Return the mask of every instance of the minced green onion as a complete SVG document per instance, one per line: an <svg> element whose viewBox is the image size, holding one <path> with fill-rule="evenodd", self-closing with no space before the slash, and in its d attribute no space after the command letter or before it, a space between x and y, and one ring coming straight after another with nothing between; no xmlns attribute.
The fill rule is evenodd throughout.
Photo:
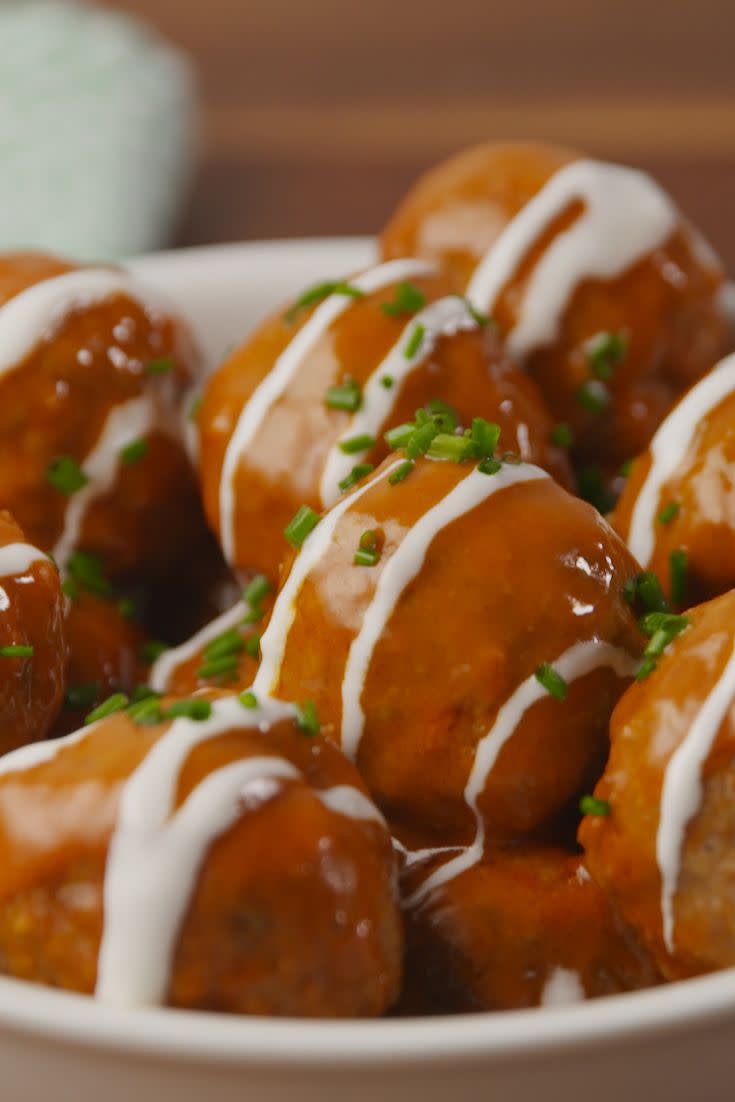
<svg viewBox="0 0 735 1102"><path fill-rule="evenodd" d="M315 736L319 734L321 728L315 704L312 700L307 700L301 705L296 707L297 714L296 723L300 730L311 736Z"/></svg>
<svg viewBox="0 0 735 1102"><path fill-rule="evenodd" d="M489 457L482 460L478 465L477 470L481 473L487 475L493 475L499 472L502 468L502 462L495 458Z"/></svg>
<svg viewBox="0 0 735 1102"><path fill-rule="evenodd" d="M78 600L80 593L79 587L76 582L71 579L65 579L61 584L61 591L68 599L74 602Z"/></svg>
<svg viewBox="0 0 735 1102"><path fill-rule="evenodd" d="M0 657L5 658L29 658L34 656L34 645L14 644L12 645L0 646Z"/></svg>
<svg viewBox="0 0 735 1102"><path fill-rule="evenodd" d="M415 423L404 423L387 431L384 435L384 439L386 443L391 450L397 450L406 446L416 428Z"/></svg>
<svg viewBox="0 0 735 1102"><path fill-rule="evenodd" d="M560 702L566 699L568 688L567 684L563 677L558 673L550 663L546 662L538 666L534 674L535 678L552 697Z"/></svg>
<svg viewBox="0 0 735 1102"><path fill-rule="evenodd" d="M113 587L105 576L102 561L99 557L88 552L76 551L69 556L66 566L67 571L72 580L83 589L102 598L107 598L113 593Z"/></svg>
<svg viewBox="0 0 735 1102"><path fill-rule="evenodd" d="M609 802L591 795L584 795L579 802L579 809L582 814L587 816L602 817L610 816L611 810L611 806Z"/></svg>
<svg viewBox="0 0 735 1102"><path fill-rule="evenodd" d="M71 496L88 484L89 479L76 461L70 455L63 455L55 458L46 469L45 477L48 482L67 497Z"/></svg>
<svg viewBox="0 0 735 1102"><path fill-rule="evenodd" d="M212 711L212 705L210 701L200 698L194 698L176 701L167 708L164 714L164 719L187 718L198 722L205 721L211 717Z"/></svg>
<svg viewBox="0 0 735 1102"><path fill-rule="evenodd" d="M627 350L627 340L624 334L619 332L600 332L587 341L585 346L587 362L591 373L598 379L605 380L611 379L617 366L624 362Z"/></svg>
<svg viewBox="0 0 735 1102"><path fill-rule="evenodd" d="M393 377L386 375L381 377L380 382L384 389L391 389L393 386L395 381Z"/></svg>
<svg viewBox="0 0 735 1102"><path fill-rule="evenodd" d="M364 297L364 292L359 288L343 281L326 281L308 288L303 292L284 316L287 322L292 323L302 311L334 294L342 295L356 299Z"/></svg>
<svg viewBox="0 0 735 1102"><path fill-rule="evenodd" d="M668 525L674 520L681 510L681 504L676 501L671 501L661 509L657 516L657 521L663 525Z"/></svg>
<svg viewBox="0 0 735 1102"><path fill-rule="evenodd" d="M413 328L410 336L405 345L403 354L405 359L410 360L418 353L424 340L425 334L425 327L421 324L416 324Z"/></svg>
<svg viewBox="0 0 735 1102"><path fill-rule="evenodd" d="M68 687L65 693L65 705L68 709L75 710L80 710L91 706L98 698L100 691L100 687L99 683L89 683L76 686L72 686Z"/></svg>
<svg viewBox="0 0 735 1102"><path fill-rule="evenodd" d="M212 678L219 677L232 676L236 674L238 667L238 657L234 654L224 654L210 660L205 658L202 664L197 671L196 675L199 680L206 680Z"/></svg>
<svg viewBox="0 0 735 1102"><path fill-rule="evenodd" d="M635 680L640 682L647 678L656 668L656 659L652 656L648 656L643 659L636 673Z"/></svg>
<svg viewBox="0 0 735 1102"><path fill-rule="evenodd" d="M339 488L343 493L350 489L374 470L374 465L367 463L355 465L347 476L338 483Z"/></svg>
<svg viewBox="0 0 735 1102"><path fill-rule="evenodd" d="M245 641L245 651L252 659L257 659L259 655L261 635L257 633L252 633Z"/></svg>
<svg viewBox="0 0 735 1102"><path fill-rule="evenodd" d="M607 408L610 402L610 395L608 389L601 381L594 379L583 382L577 389L576 394L577 402L588 412L599 414Z"/></svg>
<svg viewBox="0 0 735 1102"><path fill-rule="evenodd" d="M476 447L477 458L487 458L492 456L497 448L501 433L500 425L490 422L482 418L474 418L470 430L471 438Z"/></svg>
<svg viewBox="0 0 735 1102"><path fill-rule="evenodd" d="M609 512L615 504L615 497L609 489L607 485L601 469L595 465L581 468L578 473L578 489L581 497L596 508L603 515Z"/></svg>
<svg viewBox="0 0 735 1102"><path fill-rule="evenodd" d="M376 533L371 530L366 530L360 537L359 545L353 560L355 565L368 566L376 565L379 561L381 556L381 552L378 545L378 539Z"/></svg>
<svg viewBox="0 0 735 1102"><path fill-rule="evenodd" d="M251 605L260 605L264 599L270 592L272 588L271 582L267 576L263 574L258 574L253 577L246 587L243 594L246 602Z"/></svg>
<svg viewBox="0 0 735 1102"><path fill-rule="evenodd" d="M370 449L375 445L375 440L370 434L359 434L339 442L338 446L344 454L353 454Z"/></svg>
<svg viewBox="0 0 735 1102"><path fill-rule="evenodd" d="M553 444L559 447L567 449L572 447L574 440L572 429L567 423L558 423L552 428L551 435L551 440Z"/></svg>
<svg viewBox="0 0 735 1102"><path fill-rule="evenodd" d="M468 312L474 321L481 327L485 327L491 324L495 324L490 316L477 309L470 300L465 296L459 294L455 297L461 298Z"/></svg>
<svg viewBox="0 0 735 1102"><path fill-rule="evenodd" d="M147 362L145 365L145 370L147 374L156 375L161 375L170 373L174 368L174 361L170 358L159 358Z"/></svg>
<svg viewBox="0 0 735 1102"><path fill-rule="evenodd" d="M433 438L426 454L431 458L449 460L459 463L477 457L477 449L471 438L464 436L457 436L452 434L440 433Z"/></svg>
<svg viewBox="0 0 735 1102"><path fill-rule="evenodd" d="M151 640L145 644L140 648L139 655L142 662L146 664L153 664L160 655L169 649L167 644L158 640Z"/></svg>
<svg viewBox="0 0 735 1102"><path fill-rule="evenodd" d="M144 459L148 452L148 442L143 438L132 441L123 448L120 453L120 460L125 465L133 465Z"/></svg>
<svg viewBox="0 0 735 1102"><path fill-rule="evenodd" d="M84 721L85 725L89 725L107 717L117 712L125 710L129 704L129 700L126 694L120 692L112 695L103 702L86 716Z"/></svg>
<svg viewBox="0 0 735 1102"><path fill-rule="evenodd" d="M669 557L670 579L670 588L671 600L674 605L680 605L684 603L687 591L688 557L687 552L683 549L678 549L671 552Z"/></svg>
<svg viewBox="0 0 735 1102"><path fill-rule="evenodd" d="M344 383L330 386L326 392L324 401L327 407L334 410L341 410L349 412L355 412L359 410L362 404L362 395L360 386L355 380L347 379Z"/></svg>
<svg viewBox="0 0 735 1102"><path fill-rule="evenodd" d="M255 693L250 690L246 690L239 694L239 701L243 707L249 710L255 710L258 706L258 701Z"/></svg>
<svg viewBox="0 0 735 1102"><path fill-rule="evenodd" d="M126 713L132 721L139 725L146 726L151 726L162 722L163 718L160 700L158 696L144 698L133 703L126 708Z"/></svg>
<svg viewBox="0 0 735 1102"><path fill-rule="evenodd" d="M430 417L416 426L405 446L406 456L410 459L415 459L427 453L436 437L441 434L439 426L434 418Z"/></svg>
<svg viewBox="0 0 735 1102"><path fill-rule="evenodd" d="M645 613L658 612L670 612L670 607L657 576L651 571L645 571L628 580L623 589L624 597L632 607L639 606Z"/></svg>
<svg viewBox="0 0 735 1102"><path fill-rule="evenodd" d="M400 282L395 289L393 300L382 304L381 309L384 314L394 317L406 314L414 314L423 308L426 303L426 295L418 288L409 282Z"/></svg>
<svg viewBox="0 0 735 1102"><path fill-rule="evenodd" d="M407 478L413 470L415 465L413 461L409 460L406 460L399 465L389 476L388 481L390 485L395 485L401 482Z"/></svg>
<svg viewBox="0 0 735 1102"><path fill-rule="evenodd" d="M218 636L206 645L203 652L204 658L207 662L215 660L224 656L230 656L235 655L244 649L244 641L237 628L231 628Z"/></svg>
<svg viewBox="0 0 735 1102"><path fill-rule="evenodd" d="M160 699L161 694L146 684L137 684L130 694L130 699L132 704L138 703L150 699Z"/></svg>
<svg viewBox="0 0 735 1102"><path fill-rule="evenodd" d="M302 505L284 530L284 535L287 541L295 548L300 548L310 534L318 524L321 518L314 510L306 505Z"/></svg>

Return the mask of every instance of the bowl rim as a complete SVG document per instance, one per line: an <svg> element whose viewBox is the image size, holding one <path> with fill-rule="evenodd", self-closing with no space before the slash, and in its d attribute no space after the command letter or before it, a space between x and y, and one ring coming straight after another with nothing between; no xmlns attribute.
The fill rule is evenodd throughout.
<svg viewBox="0 0 735 1102"><path fill-rule="evenodd" d="M617 1045L624 1039L642 1040L735 1020L735 967L711 974L642 991L619 994L567 1006L418 1018L386 1018L375 1020L320 1020L263 1018L161 1008L115 1008L99 1003L91 997L0 976L0 1030L79 1048L175 1060L186 1063L291 1067L343 1067L358 1063L371 1067L480 1061L499 1063L518 1059ZM186 279L188 273L220 263L232 272L265 255L284 262L297 253L314 257L320 249L333 250L336 256L365 255L373 240L367 236L314 237L217 244L174 250L133 258L124 262L141 275L164 281L171 274Z"/></svg>

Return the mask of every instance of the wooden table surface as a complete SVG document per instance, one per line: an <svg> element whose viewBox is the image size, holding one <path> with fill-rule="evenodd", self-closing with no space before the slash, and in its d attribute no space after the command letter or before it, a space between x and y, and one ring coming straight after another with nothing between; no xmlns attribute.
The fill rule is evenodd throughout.
<svg viewBox="0 0 735 1102"><path fill-rule="evenodd" d="M635 163L654 172L735 269L735 0L617 0L616 4L574 0L402 0L373 0L363 5L344 0L115 0L113 5L141 15L190 52L199 74L201 97L201 160L195 186L177 244L190 244L261 237L377 231L411 180L431 163L468 144L489 139L530 137L565 142L605 157Z"/></svg>

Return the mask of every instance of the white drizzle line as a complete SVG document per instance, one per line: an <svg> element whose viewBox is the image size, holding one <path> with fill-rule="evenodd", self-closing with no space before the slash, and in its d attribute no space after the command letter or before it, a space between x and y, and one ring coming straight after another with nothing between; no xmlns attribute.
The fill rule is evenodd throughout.
<svg viewBox="0 0 735 1102"><path fill-rule="evenodd" d="M631 517L627 541L628 547L644 568L649 564L655 545L655 521L661 491L664 485L674 474L686 456L702 420L717 406L735 390L735 354L731 354L723 360L693 388L686 394L660 426L652 439L649 447L651 464L647 477L639 491Z"/></svg>
<svg viewBox="0 0 735 1102"><path fill-rule="evenodd" d="M436 887L447 882L479 862L484 857L485 827L478 803L502 749L514 734L525 715L534 704L548 697L547 689L532 675L519 685L500 709L490 730L477 745L472 768L464 793L465 801L474 814L476 821L476 834L473 843L458 856L436 869L405 904L412 907L419 903ZM591 640L575 644L558 657L551 665L568 683L583 677L601 667L611 668L620 678L632 677L638 666L638 661L622 649L600 640Z"/></svg>
<svg viewBox="0 0 735 1102"><path fill-rule="evenodd" d="M60 570L64 569L71 554L79 544L86 515L94 502L114 487L121 464L120 453L126 445L148 435L155 430L163 431L164 427L151 395L142 395L112 408L105 421L102 432L95 445L82 462L81 469L89 481L69 499L65 510L63 531L52 552Z"/></svg>
<svg viewBox="0 0 735 1102"><path fill-rule="evenodd" d="M335 294L325 298L277 359L272 369L257 387L243 408L226 449L220 478L219 491L220 542L226 559L231 563L235 561L235 480L240 461L272 407L284 393L305 358L337 318L354 304L355 299L350 296ZM394 282L432 273L436 270L435 266L424 261L400 259L382 264L350 280L350 284L368 295Z"/></svg>
<svg viewBox="0 0 735 1102"><path fill-rule="evenodd" d="M354 504L374 485L388 477L404 460L398 459L346 497L325 515L304 542L278 595L268 626L261 639L261 662L253 684L253 692L269 695L274 690L277 683L289 633L295 616L295 602L308 575L328 550L339 519Z"/></svg>
<svg viewBox="0 0 735 1102"><path fill-rule="evenodd" d="M507 336L508 349L519 358L554 340L566 308L578 284L589 278L614 278L663 244L676 228L680 217L669 196L645 173L620 166L581 159L561 168L507 225L475 271L467 290L468 297L478 309L491 314L502 292L540 237L575 201L585 202L585 209L570 227L557 235L535 265L522 299L518 320Z"/></svg>
<svg viewBox="0 0 735 1102"><path fill-rule="evenodd" d="M586 1000L586 994L579 972L559 966L555 968L547 979L541 992L540 1005L544 1007L563 1006L574 1004Z"/></svg>
<svg viewBox="0 0 735 1102"><path fill-rule="evenodd" d="M339 447L340 443L354 436L366 434L376 438L380 427L387 424L405 379L429 358L440 338L452 336L462 330L470 330L478 327L478 322L471 312L466 300L455 294L436 301L417 314L405 328L399 339L368 379L363 389L361 409L352 417L346 430L329 450L320 483L320 494L323 507L328 508L339 499L339 482L349 474L353 466L363 460L367 452L345 454ZM418 326L423 328L423 336L413 356L407 357L404 350L408 347ZM384 375L393 379L393 385L388 389L381 384Z"/></svg>
<svg viewBox="0 0 735 1102"><path fill-rule="evenodd" d="M669 759L663 779L656 844L656 855L661 878L661 907L664 941L669 952L674 953L674 925L673 902L679 880L682 850L687 826L700 808L702 796L702 768L708 757L718 732L735 698L735 647L720 678L702 705L685 738Z"/></svg>
<svg viewBox="0 0 735 1102"><path fill-rule="evenodd" d="M208 644L224 632L241 625L250 610L248 603L242 600L210 622L179 646L167 649L154 662L150 669L148 680L150 687L158 692L164 692L168 690L174 672L193 657Z"/></svg>
<svg viewBox="0 0 735 1102"><path fill-rule="evenodd" d="M374 803L363 793L352 785L338 785L331 788L322 790L314 789L314 794L327 809L342 816L359 821L372 821L386 827L384 818Z"/></svg>
<svg viewBox="0 0 735 1102"><path fill-rule="evenodd" d="M124 270L98 268L77 270L44 280L27 288L0 306L0 376L22 363L38 344L74 309L89 307L105 301L116 295L124 295L136 301L145 309L152 306L165 312L172 312L158 293Z"/></svg>
<svg viewBox="0 0 735 1102"><path fill-rule="evenodd" d="M19 542L15 542L6 545L0 549L0 577L7 577L21 575L27 573L34 564L42 562L49 562L48 556L30 544Z"/></svg>
<svg viewBox="0 0 735 1102"><path fill-rule="evenodd" d="M344 752L354 760L357 756L365 722L361 699L365 681L373 653L402 594L421 569L430 546L439 533L450 524L498 492L520 483L549 478L545 472L532 465L525 464L520 466L506 465L494 475L482 474L476 467L441 500L424 514L408 532L383 569L371 602L365 612L361 629L350 646L342 684L342 716L341 745Z"/></svg>

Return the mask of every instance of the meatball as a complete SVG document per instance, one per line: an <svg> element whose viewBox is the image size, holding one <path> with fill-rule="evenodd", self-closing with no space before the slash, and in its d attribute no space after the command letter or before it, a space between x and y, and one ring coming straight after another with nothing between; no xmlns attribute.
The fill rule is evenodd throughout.
<svg viewBox="0 0 735 1102"><path fill-rule="evenodd" d="M676 979L735 964L735 867L732 859L735 830L735 628L735 593L731 592L692 610L684 617L659 614L657 630L664 633L660 641L672 640L647 677L632 686L621 699L612 717L610 759L595 792L594 813L583 820L580 833L590 871L621 915L642 938L667 979Z"/></svg>
<svg viewBox="0 0 735 1102"><path fill-rule="evenodd" d="M65 739L16 752L0 763L0 962L6 974L86 993L113 1005L166 1005L253 1014L337 1017L380 1014L396 999L400 980L401 930L396 901L394 860L389 835L353 767L315 732L296 728L297 712L292 706L250 697L197 698L161 702L152 698L96 722ZM102 713L125 703L111 699Z"/></svg>
<svg viewBox="0 0 735 1102"><path fill-rule="evenodd" d="M648 449L634 464L611 521L642 565L653 570L666 587L673 605L682 608L720 595L735 586L735 354L726 358L682 399L659 428Z"/></svg>
<svg viewBox="0 0 735 1102"><path fill-rule="evenodd" d="M493 850L483 861L434 889L406 912L406 948L403 1011L414 1013L451 1013L555 1005L648 986L659 980L654 966L626 929L617 921L605 897L581 864L579 856L554 848L530 847ZM408 870L405 889L415 896L435 862Z"/></svg>
<svg viewBox="0 0 735 1102"><path fill-rule="evenodd" d="M8 512L0 510L0 754L43 738L48 734L60 709L63 700L66 647L64 632L64 603L57 569L44 553L28 543L23 532Z"/></svg>
<svg viewBox="0 0 735 1102"><path fill-rule="evenodd" d="M463 843L486 830L490 838L524 836L552 820L605 760L608 715L634 670L641 642L622 590L638 568L620 540L597 513L533 465L493 459L459 462L429 457L474 444L469 438L439 433L425 456L414 461L395 456L321 519L306 516L312 529L286 572L261 644L263 659L254 683L257 692L272 692L286 699L313 698L326 734L357 762L371 792L405 845ZM478 439L492 427L476 421Z"/></svg>
<svg viewBox="0 0 735 1102"><path fill-rule="evenodd" d="M7 254L0 256L0 500L12 510L34 544L54 554L62 571L77 548L101 555L112 575L164 570L187 539L200 514L196 498L196 481L182 442L179 406L199 365L188 331L136 280L118 268L73 268L43 255Z"/></svg>
<svg viewBox="0 0 735 1102"><path fill-rule="evenodd" d="M643 172L582 158L580 154L547 145L487 145L456 157L429 174L404 201L382 236L383 256L415 255L445 262L476 308L496 320L509 350L537 382L556 420L571 427L576 463L612 472L627 458L643 450L676 398L730 348L729 327L721 301L724 273L717 257L657 184Z"/></svg>
<svg viewBox="0 0 735 1102"><path fill-rule="evenodd" d="M517 372L500 351L495 330L426 262L403 260L376 267L342 284L326 284L310 290L288 310L271 318L216 372L207 385L197 417L200 436L201 478L206 513L230 564L276 576L283 553L282 530L302 502L316 509L332 506L349 486L386 456L385 430L410 420L418 407L440 408L464 424L476 412L501 423L506 447L545 467L567 484L571 480L566 453L552 441L553 423L532 380Z"/></svg>

